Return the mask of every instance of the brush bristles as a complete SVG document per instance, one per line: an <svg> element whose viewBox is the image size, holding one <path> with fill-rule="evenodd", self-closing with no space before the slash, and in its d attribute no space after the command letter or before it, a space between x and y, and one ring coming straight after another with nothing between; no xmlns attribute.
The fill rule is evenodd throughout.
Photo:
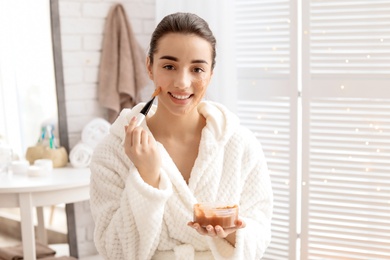
<svg viewBox="0 0 390 260"><path fill-rule="evenodd" d="M160 92L161 91L161 87L159 87L153 92L152 97L156 97Z"/></svg>

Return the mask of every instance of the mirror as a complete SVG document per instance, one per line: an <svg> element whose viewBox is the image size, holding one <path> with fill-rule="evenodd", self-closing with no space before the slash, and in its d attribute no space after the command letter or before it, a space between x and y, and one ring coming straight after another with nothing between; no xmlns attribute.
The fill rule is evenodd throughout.
<svg viewBox="0 0 390 260"><path fill-rule="evenodd" d="M2 33L0 40L0 126L0 135L10 146L17 157L24 158L27 147L36 145L41 133L41 124L55 124L56 143L68 149L66 115L64 99L61 52L61 46L58 29L59 23L55 11L57 1L43 0L33 2L26 0L17 0L15 1L1 1L0 12L0 25ZM55 14L50 17L50 13Z"/></svg>

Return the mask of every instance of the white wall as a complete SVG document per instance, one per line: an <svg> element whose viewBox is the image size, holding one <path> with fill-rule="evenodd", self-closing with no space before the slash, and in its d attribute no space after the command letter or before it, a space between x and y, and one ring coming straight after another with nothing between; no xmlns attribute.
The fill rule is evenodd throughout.
<svg viewBox="0 0 390 260"><path fill-rule="evenodd" d="M151 34L155 26L155 0L123 0L119 1L99 0L60 0L61 31L63 55L64 76L69 139L71 149L79 141L82 129L89 121L96 117L105 117L105 112L99 105L97 99L97 87L98 71L105 19L111 6L115 3L122 3L125 9L134 32L142 47L147 50L148 45ZM93 243L93 232L94 226L90 212L88 202L75 204L78 249L80 257L96 254L96 250Z"/></svg>

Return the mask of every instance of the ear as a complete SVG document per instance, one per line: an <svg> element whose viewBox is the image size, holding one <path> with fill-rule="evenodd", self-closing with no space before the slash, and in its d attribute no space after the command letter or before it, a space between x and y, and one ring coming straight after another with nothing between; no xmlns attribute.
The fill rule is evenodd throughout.
<svg viewBox="0 0 390 260"><path fill-rule="evenodd" d="M152 68L152 64L151 64L149 56L147 56L146 61L146 68L150 79L153 80Z"/></svg>

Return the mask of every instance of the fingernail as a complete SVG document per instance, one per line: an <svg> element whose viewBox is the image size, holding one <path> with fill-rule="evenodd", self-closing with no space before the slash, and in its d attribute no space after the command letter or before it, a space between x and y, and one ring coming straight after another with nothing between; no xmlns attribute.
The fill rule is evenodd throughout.
<svg viewBox="0 0 390 260"><path fill-rule="evenodd" d="M212 228L208 226L207 229L209 232L210 230L211 232Z"/></svg>
<svg viewBox="0 0 390 260"><path fill-rule="evenodd" d="M220 230L221 232L221 228L219 227L215 227L215 230L219 232Z"/></svg>

